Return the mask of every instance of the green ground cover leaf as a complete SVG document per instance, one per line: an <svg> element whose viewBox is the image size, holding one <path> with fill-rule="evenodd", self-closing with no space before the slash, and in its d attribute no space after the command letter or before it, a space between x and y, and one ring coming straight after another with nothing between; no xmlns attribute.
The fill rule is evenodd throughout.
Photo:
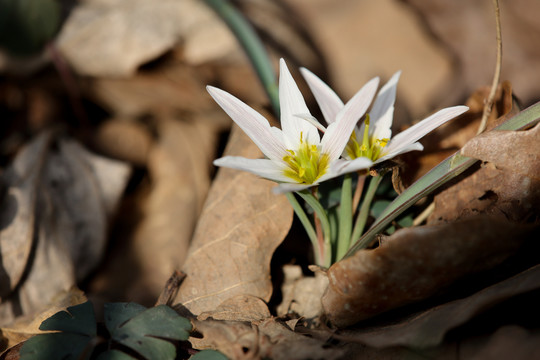
<svg viewBox="0 0 540 360"><path fill-rule="evenodd" d="M176 355L176 351L175 347L169 340L187 340L191 327L191 323L186 319L177 314L172 308L162 305L142 311L140 311L140 306L125 304L115 304L115 306L108 306L105 310L106 325L111 335L112 340L132 349L147 359L174 359Z"/></svg>

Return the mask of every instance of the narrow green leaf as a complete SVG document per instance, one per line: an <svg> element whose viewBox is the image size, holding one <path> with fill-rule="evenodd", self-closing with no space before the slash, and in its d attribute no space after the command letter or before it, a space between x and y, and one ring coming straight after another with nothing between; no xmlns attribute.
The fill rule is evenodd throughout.
<svg viewBox="0 0 540 360"><path fill-rule="evenodd" d="M448 181L454 178L462 173L478 160L463 156L458 152L442 162L414 183L397 197L383 212L371 227L360 239L353 244L345 256L346 257L353 255L357 251L367 247L373 240L376 235L381 232L398 216L420 199ZM540 101L524 110L497 127L491 131L510 130L519 130L536 124L540 119Z"/></svg>

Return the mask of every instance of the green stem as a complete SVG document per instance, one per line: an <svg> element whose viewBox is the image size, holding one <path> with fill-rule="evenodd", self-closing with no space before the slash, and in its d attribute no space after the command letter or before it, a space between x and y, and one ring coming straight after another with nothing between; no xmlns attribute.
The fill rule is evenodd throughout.
<svg viewBox="0 0 540 360"><path fill-rule="evenodd" d="M361 236L366 224L370 209L371 203L373 199L377 189L384 175L378 175L371 178L369 185L361 206L354 228L353 233L351 237L351 243L356 242Z"/></svg>
<svg viewBox="0 0 540 360"><path fill-rule="evenodd" d="M305 229L312 244L314 251L316 259L317 264L322 263L322 259L318 249L319 249L317 235L315 231L311 222L300 204L295 197L294 193L286 193L286 196L293 208L295 213L300 220Z"/></svg>
<svg viewBox="0 0 540 360"><path fill-rule="evenodd" d="M227 25L233 33L243 48L252 64L269 98L275 113L278 118L280 112L278 91L278 87L274 70L267 53L263 45L255 31L251 25L237 9L227 0L205 0L208 6L212 8L222 19Z"/></svg>
<svg viewBox="0 0 540 360"><path fill-rule="evenodd" d="M326 213L324 209L316 197L307 190L302 191L296 193L302 197L305 202L312 208L320 221L323 231L323 244L318 248L321 254L320 255L322 261L317 264L326 267L330 267L332 258L332 253L330 237L331 232L330 227L330 223Z"/></svg>
<svg viewBox="0 0 540 360"><path fill-rule="evenodd" d="M336 260L341 259L347 251L350 245L352 226L352 178L351 174L346 174L344 177L342 187L340 205L338 214L339 218L339 225L336 256Z"/></svg>

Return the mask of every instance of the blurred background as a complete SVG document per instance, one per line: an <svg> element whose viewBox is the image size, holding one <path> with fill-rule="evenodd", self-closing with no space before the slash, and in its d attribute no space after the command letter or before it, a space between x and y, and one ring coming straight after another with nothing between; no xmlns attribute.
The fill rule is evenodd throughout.
<svg viewBox="0 0 540 360"><path fill-rule="evenodd" d="M225 89L270 117L269 103L241 48L223 22L202 0L24 0L0 0L0 163L3 177L2 195L19 186L21 178L35 175L36 181L25 185L28 212L40 216L20 217L24 203L16 211L6 205L7 197L3 196L2 256L7 257L7 245L15 225L29 233L12 247L21 255L12 263L4 261L8 282L1 289L0 317L6 324L20 314L35 312L77 284L97 301L129 300L152 305L172 271L181 267L215 170L210 162L222 152L232 122L205 93L207 83ZM442 107L461 104L477 89L491 84L496 56L494 9L490 0L281 0L233 0L259 33L274 62L284 56L292 70L303 65L327 80L345 100L351 97L368 79L379 75L384 82L397 70L402 70L397 97L395 129L399 129ZM540 100L540 3L536 0L502 0L501 7L503 42L502 80L509 80L523 107ZM66 256L37 262L36 238ZM25 148L35 157L16 157ZM37 144L34 139L46 132L46 141ZM58 280L53 284L42 280L52 277ZM305 86L296 71L295 76L305 91ZM28 275L29 266L40 275Z"/></svg>

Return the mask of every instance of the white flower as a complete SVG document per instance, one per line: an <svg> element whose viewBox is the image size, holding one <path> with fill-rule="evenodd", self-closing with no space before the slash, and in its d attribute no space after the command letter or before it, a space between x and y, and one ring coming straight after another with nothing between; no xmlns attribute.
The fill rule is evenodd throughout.
<svg viewBox="0 0 540 360"><path fill-rule="evenodd" d="M380 90L370 112L360 126L355 128L343 154L344 158L351 159L366 157L376 164L394 157L403 153L415 150L423 150L423 146L417 141L436 128L469 109L465 106L457 106L443 109L414 125L392 138L391 128L393 120L393 114L397 84L400 74L398 70ZM301 72L315 97L328 124L332 124L342 121L336 115L343 109L344 104L333 90L309 70L302 68Z"/></svg>
<svg viewBox="0 0 540 360"><path fill-rule="evenodd" d="M350 160L339 159L349 140L356 124L368 108L376 92L379 80L375 78L370 81L344 106L341 102L340 109L333 114L336 121L330 124L321 139L317 128L312 122L318 123L311 115L299 90L282 58L280 64L279 90L281 130L271 126L265 118L247 105L225 91L209 86L207 90L213 98L262 151L267 159L247 159L242 157L228 156L215 160L214 165L246 171L279 183L276 192L300 191L342 174L368 168L373 164L368 158L361 158Z"/></svg>

